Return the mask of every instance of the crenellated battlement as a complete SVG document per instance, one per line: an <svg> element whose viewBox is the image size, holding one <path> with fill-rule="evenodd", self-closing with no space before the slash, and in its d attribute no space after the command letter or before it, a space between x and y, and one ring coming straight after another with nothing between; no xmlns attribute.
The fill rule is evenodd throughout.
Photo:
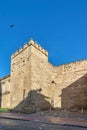
<svg viewBox="0 0 87 130"><path fill-rule="evenodd" d="M0 107L5 108L10 108L16 112L23 112L23 110L26 110L27 103L29 102L29 105L33 107L36 112L39 107L40 110L44 110L52 108L60 108L61 110L66 109L73 112L73 110L79 111L82 109L87 109L87 59L74 62L58 66L53 66L48 60L48 52L32 39L31 39L26 43L24 43L23 47L19 48L12 56L11 63L11 74L1 79L0 80L0 96L1 102ZM30 114L30 109L28 105L29 111ZM46 101L45 97L48 97ZM28 113L28 108L27 111Z"/></svg>
<svg viewBox="0 0 87 130"><path fill-rule="evenodd" d="M41 45L31 39L28 44L33 46L40 51L47 56L48 56L48 52L43 48L40 46Z"/></svg>
<svg viewBox="0 0 87 130"><path fill-rule="evenodd" d="M48 56L48 52L43 48L36 42L32 39L30 39L29 42L24 44L23 49L22 47L14 53L11 57L12 58L16 57L18 55L22 52L27 48L30 46L33 46L40 51L45 55Z"/></svg>

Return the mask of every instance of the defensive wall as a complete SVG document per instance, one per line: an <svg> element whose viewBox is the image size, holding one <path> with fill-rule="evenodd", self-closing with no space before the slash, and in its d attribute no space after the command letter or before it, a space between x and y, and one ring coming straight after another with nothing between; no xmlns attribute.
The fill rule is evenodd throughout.
<svg viewBox="0 0 87 130"><path fill-rule="evenodd" d="M56 107L64 109L86 109L87 105L86 101L87 97L86 90L87 92L87 75L86 77L87 71L87 60L83 60L59 66L53 66L48 60L48 52L44 49L38 44L31 39L28 43L24 44L23 48L21 48L17 51L11 56L11 74L8 76L4 78L0 79L0 95L1 107L8 107L14 109L14 108L20 111L25 107L29 107L31 105L38 107L36 108L41 108L42 106L46 108L46 106L50 107L50 106L55 108ZM35 92L37 92L39 96L36 96L36 98L34 98ZM42 95L44 95L44 100L42 100ZM30 95L32 91L34 94ZM41 90L39 91L36 90Z"/></svg>

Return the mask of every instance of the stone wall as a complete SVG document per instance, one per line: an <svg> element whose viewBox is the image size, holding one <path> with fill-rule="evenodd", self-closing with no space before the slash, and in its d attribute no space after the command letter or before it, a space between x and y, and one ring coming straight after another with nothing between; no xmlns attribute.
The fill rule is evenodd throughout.
<svg viewBox="0 0 87 130"><path fill-rule="evenodd" d="M4 77L4 78L0 80L0 100L1 104L0 102L0 107L5 108L10 108L10 76L8 76Z"/></svg>
<svg viewBox="0 0 87 130"><path fill-rule="evenodd" d="M42 68L40 68L40 64L43 64L43 63L47 62L48 56L48 55L47 51L40 47L41 46L37 44L32 40L30 40L28 44L25 44L23 48L22 48L14 54L12 55L11 66L11 108L15 108L15 109L20 111L24 106L28 106L30 91L35 90L41 87L42 87L43 81L41 80L44 80L39 76L44 75L43 74L43 72L44 66L42 65ZM37 81L36 82L34 81L33 80L33 79ZM34 74L36 74L36 78L35 76ZM42 79L40 80L39 80L40 78ZM44 82L45 84L45 79ZM39 72L39 75L38 74ZM40 74L41 72L41 75Z"/></svg>
<svg viewBox="0 0 87 130"><path fill-rule="evenodd" d="M40 94L45 95L43 96L48 97L44 99L49 102L51 106L51 102L53 94L52 95L53 91L51 92L50 84L52 81L52 76L56 74L54 74L55 72L55 71L54 67L50 64L48 62L48 57L42 53L37 50L34 50L36 49L32 46L32 53L31 68L31 88L32 90L36 90L41 89L41 90ZM36 97L37 102L39 102L37 99Z"/></svg>
<svg viewBox="0 0 87 130"><path fill-rule="evenodd" d="M11 108L13 108L20 104L28 95L28 93L31 88L31 71L30 73L31 69L31 52L30 48L26 45L25 44L23 50L22 48L12 56L11 61Z"/></svg>
<svg viewBox="0 0 87 130"><path fill-rule="evenodd" d="M62 90L61 100L62 108L66 108L66 109L74 111L83 109L87 109L87 74L83 76L77 80L67 87L63 89Z"/></svg>
<svg viewBox="0 0 87 130"><path fill-rule="evenodd" d="M78 108L84 107L82 108L86 109L87 108L86 103L86 95L84 91L86 92L86 79L87 79L85 75L87 74L87 60L78 61L76 62L63 65L57 67L48 62L48 52L39 45L32 40L30 40L30 41L17 51L11 56L11 73L10 77L4 78L0 80L0 97L1 102L0 106L3 107L9 107L14 108L20 111L24 107L28 107L33 104L34 105L38 107L46 106L48 103L48 107L56 107L66 109L64 108L70 109L74 107L75 107L77 103ZM81 101L81 102L77 100L82 97L83 97ZM36 94L36 99L35 97Z"/></svg>
<svg viewBox="0 0 87 130"><path fill-rule="evenodd" d="M62 95L64 92L62 94L62 90L65 88L68 88L69 85L70 87L72 83L73 85L72 84L73 88L75 84L74 83L80 79L82 76L83 78L86 73L87 75L87 60L81 60L83 61L79 61L72 63L60 66L57 68L57 75L55 79L57 83L58 87L57 85L58 89L57 88L58 92L58 97L60 100L59 106L57 106L61 108L62 106L64 109L64 106L66 107L67 105L65 106L64 104L63 106L63 103L65 104L67 103L64 103L65 100L65 102L68 102L68 100L66 101L66 99L67 98L63 98L63 101L62 101L61 96L64 96ZM85 82L84 81L83 85L79 86L83 88L81 89L85 89L83 87L84 84L85 86ZM80 83L82 82L78 82L78 85L82 84ZM78 88L77 90L76 88L77 92L79 92ZM66 89L67 92L68 89ZM67 94L66 95L68 98ZM74 101L74 96L73 99ZM62 103L61 105L61 101Z"/></svg>

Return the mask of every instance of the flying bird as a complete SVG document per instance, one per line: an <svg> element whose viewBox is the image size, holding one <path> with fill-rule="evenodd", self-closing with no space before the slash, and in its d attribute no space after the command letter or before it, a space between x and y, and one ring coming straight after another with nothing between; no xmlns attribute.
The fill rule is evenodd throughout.
<svg viewBox="0 0 87 130"><path fill-rule="evenodd" d="M15 26L12 24L11 23L10 28L13 28Z"/></svg>

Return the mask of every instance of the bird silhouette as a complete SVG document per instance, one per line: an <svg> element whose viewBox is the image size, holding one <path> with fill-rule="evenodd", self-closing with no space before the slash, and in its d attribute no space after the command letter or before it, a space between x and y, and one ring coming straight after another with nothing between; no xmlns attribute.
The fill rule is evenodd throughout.
<svg viewBox="0 0 87 130"><path fill-rule="evenodd" d="M12 24L11 23L10 28L13 28L15 26Z"/></svg>

